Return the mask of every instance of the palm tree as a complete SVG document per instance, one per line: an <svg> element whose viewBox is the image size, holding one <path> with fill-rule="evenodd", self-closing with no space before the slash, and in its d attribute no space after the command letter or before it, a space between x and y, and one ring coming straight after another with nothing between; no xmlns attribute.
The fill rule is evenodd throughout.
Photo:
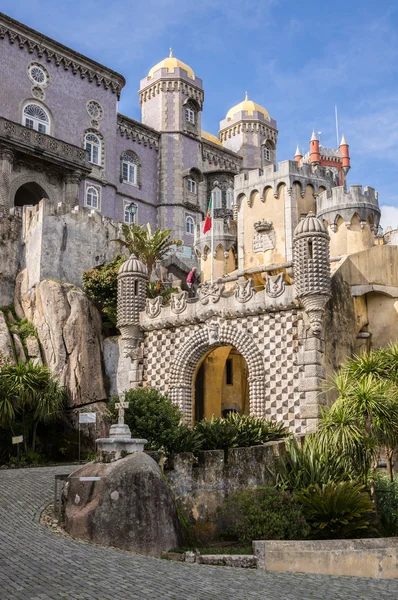
<svg viewBox="0 0 398 600"><path fill-rule="evenodd" d="M337 392L338 398L331 408L323 411L320 423L320 435L324 445L333 444L338 452L347 457L351 457L359 474L364 479L381 446L385 448L389 478L393 480L392 461L393 453L398 444L398 343L385 349L373 350L360 356L355 356L347 361L332 379L332 389Z"/></svg>
<svg viewBox="0 0 398 600"><path fill-rule="evenodd" d="M147 265L149 277L150 277L156 262L160 261L169 253L172 246L181 245L183 241L176 239L170 239L171 230L165 230L159 229L152 232L149 222L146 226L133 224L128 225L123 224L122 229L124 240L118 239L118 242L128 249L129 253L134 255Z"/></svg>
<svg viewBox="0 0 398 600"><path fill-rule="evenodd" d="M28 450L28 424L32 425L32 450L35 451L37 426L41 422L49 422L61 414L66 397L66 392L64 387L54 380L49 369L43 365L34 365L31 360L25 363L5 364L0 371L0 423L5 424L10 424L20 416L24 439L25 454Z"/></svg>

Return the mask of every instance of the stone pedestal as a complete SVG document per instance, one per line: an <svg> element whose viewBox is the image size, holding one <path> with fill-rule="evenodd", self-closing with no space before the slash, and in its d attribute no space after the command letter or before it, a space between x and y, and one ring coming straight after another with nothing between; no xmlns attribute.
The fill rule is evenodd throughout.
<svg viewBox="0 0 398 600"><path fill-rule="evenodd" d="M131 438L131 433L127 424L115 424L110 427L109 438L101 438L96 440L97 448L97 457L96 462L102 462L109 463L117 460L135 452L144 450L144 446L148 443L146 439Z"/></svg>

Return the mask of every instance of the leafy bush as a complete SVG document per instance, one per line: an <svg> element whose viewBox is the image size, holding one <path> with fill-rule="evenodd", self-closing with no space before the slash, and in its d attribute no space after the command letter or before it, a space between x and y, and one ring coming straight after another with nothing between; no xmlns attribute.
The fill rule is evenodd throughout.
<svg viewBox="0 0 398 600"><path fill-rule="evenodd" d="M180 425L176 430L173 436L165 446L166 452L171 453L191 452L195 454L202 449L204 440L202 435L196 428L192 429L184 425Z"/></svg>
<svg viewBox="0 0 398 600"><path fill-rule="evenodd" d="M204 419L195 425L195 430L200 433L203 439L202 450L226 450L229 448L236 447L237 437L236 427L229 421L220 417L216 418L215 419L214 414L210 420Z"/></svg>
<svg viewBox="0 0 398 600"><path fill-rule="evenodd" d="M129 402L129 406L126 410L125 415L125 422L130 428L132 437L148 439L148 443L146 447L147 450L158 450L162 448L170 447L172 441L178 433L178 427L182 416L179 408L170 402L167 397L156 390L151 388L140 388L129 390L125 395L125 401ZM110 408L114 415L118 415L114 407L117 398L113 398Z"/></svg>
<svg viewBox="0 0 398 600"><path fill-rule="evenodd" d="M388 476L383 474L377 473L375 476L375 488L377 504L377 509L383 534L388 537L398 535L398 476L395 476L394 480L391 482Z"/></svg>
<svg viewBox="0 0 398 600"><path fill-rule="evenodd" d="M276 423L252 416L240 415L236 413L229 413L225 419L226 422L231 424L235 427L236 436L235 443L237 447L248 447L256 445L260 445L270 441L273 441L288 437L289 435L288 429L281 423Z"/></svg>
<svg viewBox="0 0 398 600"><path fill-rule="evenodd" d="M224 502L219 512L218 519L218 530L225 532L226 536L237 539L241 542L250 542L254 540L278 540L301 539L305 538L309 530L299 504L289 492L283 492L268 486L255 489L248 489L232 492Z"/></svg>
<svg viewBox="0 0 398 600"><path fill-rule="evenodd" d="M306 436L302 445L294 439L287 442L285 451L280 455L277 466L276 482L280 487L289 489L290 491L305 489L315 484L321 485L346 480L350 478L346 471L346 464L342 457L335 454L333 450L329 451L323 447L317 436Z"/></svg>
<svg viewBox="0 0 398 600"><path fill-rule="evenodd" d="M117 316L117 276L120 267L126 258L117 253L113 261L91 269L83 273L83 287L86 294L96 305L105 317L104 326L116 326Z"/></svg>
<svg viewBox="0 0 398 600"><path fill-rule="evenodd" d="M336 484L332 482L321 486L317 484L297 494L296 498L301 504L304 516L311 530L310 537L317 539L338 539L354 537L359 537L369 529L370 522L375 512L369 495L362 484L349 481L344 481Z"/></svg>

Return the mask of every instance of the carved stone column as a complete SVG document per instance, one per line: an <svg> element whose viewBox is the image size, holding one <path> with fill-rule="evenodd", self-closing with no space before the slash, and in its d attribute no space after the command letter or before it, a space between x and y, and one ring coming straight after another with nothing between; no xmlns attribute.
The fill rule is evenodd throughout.
<svg viewBox="0 0 398 600"><path fill-rule="evenodd" d="M0 213L7 213L11 207L10 190L11 176L14 159L14 155L12 151L6 148L0 148Z"/></svg>
<svg viewBox="0 0 398 600"><path fill-rule="evenodd" d="M82 178L82 173L79 171L74 171L65 175L65 201L67 205L71 208L79 204L79 188L80 182Z"/></svg>

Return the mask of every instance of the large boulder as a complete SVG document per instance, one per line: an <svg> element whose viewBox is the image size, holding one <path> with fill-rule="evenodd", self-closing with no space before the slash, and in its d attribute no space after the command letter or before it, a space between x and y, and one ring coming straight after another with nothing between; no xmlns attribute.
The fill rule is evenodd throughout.
<svg viewBox="0 0 398 600"><path fill-rule="evenodd" d="M58 379L68 390L68 408L72 409L72 413L77 409L97 412L96 432L92 431L94 437L107 435L108 426L107 411L107 395L104 382L102 354L103 347L101 317L98 311L82 290L70 284L48 279L29 289L26 270L18 275L14 302L16 310L35 325L40 343L40 350L36 338L27 338L28 355L36 362L40 362L40 351L44 362ZM91 430L86 432L90 436Z"/></svg>
<svg viewBox="0 0 398 600"><path fill-rule="evenodd" d="M135 452L125 458L110 464L98 463L89 463L71 474L65 486L63 501L65 512L65 530L74 537L94 542L106 546L112 546L159 558L163 552L184 544L184 537L172 494L163 477L159 467L152 458L143 452ZM80 480L93 477L101 477L99 481Z"/></svg>

